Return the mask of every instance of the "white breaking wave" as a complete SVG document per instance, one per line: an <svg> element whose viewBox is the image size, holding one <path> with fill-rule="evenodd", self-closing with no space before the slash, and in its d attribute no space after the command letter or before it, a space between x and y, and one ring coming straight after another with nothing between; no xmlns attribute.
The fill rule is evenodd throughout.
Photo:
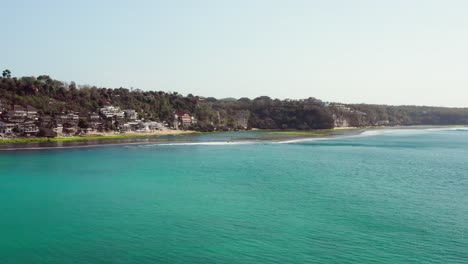
<svg viewBox="0 0 468 264"><path fill-rule="evenodd" d="M322 141L338 139L346 138L345 136L343 137L330 137L312 138L304 138L289 140L281 141L275 143L279 144L290 144L306 142Z"/></svg>
<svg viewBox="0 0 468 264"><path fill-rule="evenodd" d="M432 132L437 131L468 131L468 127L461 127L459 128L405 128L385 129L367 130L355 135L348 135L327 137L315 138L304 138L282 141L276 143L281 144L290 144L308 142L336 140L352 138L370 137L385 135L391 136L414 135Z"/></svg>
<svg viewBox="0 0 468 264"><path fill-rule="evenodd" d="M83 145L67 146L61 146L39 147L30 147L10 148L0 149L0 151L8 151L31 150L42 150L65 149L90 148L99 147L106 147L121 146L125 148L145 148L161 146L212 146L235 145L246 145L259 144L262 142L247 141L225 142L218 142L220 141L212 142L192 142L158 143L153 143L151 144L143 142L122 143L106 144Z"/></svg>
<svg viewBox="0 0 468 264"><path fill-rule="evenodd" d="M448 130L457 131L468 131L468 127L461 127L457 128L451 128Z"/></svg>
<svg viewBox="0 0 468 264"><path fill-rule="evenodd" d="M358 134L352 135L332 136L327 137L309 138L302 138L296 139L277 142L279 144L290 144L306 142L324 141L335 140L353 138L366 137L375 136L383 134L384 130L367 130Z"/></svg>
<svg viewBox="0 0 468 264"><path fill-rule="evenodd" d="M385 134L386 131L384 130L366 130L368 131L363 131L363 132L357 135L358 136L362 137L371 136L376 136L380 135Z"/></svg>
<svg viewBox="0 0 468 264"><path fill-rule="evenodd" d="M390 129L376 130L375 132L381 132L376 134L370 133L373 132L372 130L363 132L364 135L366 132L370 132L368 133L370 135L399 135L397 136L404 135L414 135L430 133L434 132L453 131L467 131L468 127L461 127L455 128L445 127L439 127L427 128L421 127L423 128L400 128Z"/></svg>

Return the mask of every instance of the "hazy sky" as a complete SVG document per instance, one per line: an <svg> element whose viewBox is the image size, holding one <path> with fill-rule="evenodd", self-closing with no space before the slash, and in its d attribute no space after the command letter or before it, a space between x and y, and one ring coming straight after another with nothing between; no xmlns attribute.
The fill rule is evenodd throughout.
<svg viewBox="0 0 468 264"><path fill-rule="evenodd" d="M321 0L229 0L100 1L0 0L0 22L2 26L0 42L0 67L10 69L15 76L47 74L59 80L109 87L132 87L147 90L160 90L216 97L255 97L261 95L282 98L303 98L312 96L328 101L455 106L468 106L468 1L438 0Z"/></svg>

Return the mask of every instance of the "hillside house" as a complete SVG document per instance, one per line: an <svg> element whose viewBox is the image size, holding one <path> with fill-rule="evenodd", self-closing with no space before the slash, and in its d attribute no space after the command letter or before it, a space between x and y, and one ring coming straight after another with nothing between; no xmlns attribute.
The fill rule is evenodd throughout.
<svg viewBox="0 0 468 264"><path fill-rule="evenodd" d="M107 106L105 107L100 109L100 112L102 116L108 119L111 118L115 117L118 118L123 118L125 117L125 113L118 107L111 106Z"/></svg>
<svg viewBox="0 0 468 264"><path fill-rule="evenodd" d="M94 113L91 113L89 116L89 120L92 121L96 121L100 120L100 116L96 113L92 112Z"/></svg>
<svg viewBox="0 0 468 264"><path fill-rule="evenodd" d="M55 116L55 122L60 124L69 123L77 124L79 120L80 116L76 113L71 112L69 113L64 113L64 112Z"/></svg>
<svg viewBox="0 0 468 264"><path fill-rule="evenodd" d="M182 124L184 127L188 127L188 126L192 125L192 117L190 116L191 115L185 114L181 116L181 120Z"/></svg>
<svg viewBox="0 0 468 264"><path fill-rule="evenodd" d="M26 112L27 118L35 120L37 120L38 114L38 113L37 109L29 105L28 105L26 109Z"/></svg>
<svg viewBox="0 0 468 264"><path fill-rule="evenodd" d="M138 119L138 115L136 111L131 109L126 109L128 110L124 110L125 118L129 120L136 120Z"/></svg>
<svg viewBox="0 0 468 264"><path fill-rule="evenodd" d="M7 111L7 113L5 116L6 118L9 122L18 123L24 122L27 117L27 112L25 108L19 105L14 105L12 110Z"/></svg>
<svg viewBox="0 0 468 264"><path fill-rule="evenodd" d="M23 118L27 117L27 110L23 107L19 105L14 105L12 110L11 113L14 117L19 117Z"/></svg>
<svg viewBox="0 0 468 264"><path fill-rule="evenodd" d="M16 124L12 123L8 123L1 121L0 122L0 134L4 135L13 134L13 130L16 126Z"/></svg>

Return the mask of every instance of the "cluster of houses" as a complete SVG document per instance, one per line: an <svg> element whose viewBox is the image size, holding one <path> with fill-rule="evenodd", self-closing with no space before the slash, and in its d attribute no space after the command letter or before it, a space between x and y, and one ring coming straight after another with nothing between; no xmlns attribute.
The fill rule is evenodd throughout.
<svg viewBox="0 0 468 264"><path fill-rule="evenodd" d="M4 135L13 134L18 134L28 136L34 135L40 131L37 125L38 115L37 109L31 106L23 107L18 105L14 105L12 109L6 112L3 103L0 107L0 113L2 118L0 120L0 134Z"/></svg>
<svg viewBox="0 0 468 264"><path fill-rule="evenodd" d="M4 102L0 101L0 138L17 137L48 136L69 136L90 134L107 131L128 132L148 132L166 129L170 126L167 122L159 122L140 119L136 110L128 109L123 110L118 107L110 105L99 109L95 112L87 113L80 113L69 111L65 111L51 115L44 115L39 113L38 110L31 106L14 105L8 108ZM185 113L174 114L174 124L171 126L176 129L183 128L187 128L196 123L196 119Z"/></svg>

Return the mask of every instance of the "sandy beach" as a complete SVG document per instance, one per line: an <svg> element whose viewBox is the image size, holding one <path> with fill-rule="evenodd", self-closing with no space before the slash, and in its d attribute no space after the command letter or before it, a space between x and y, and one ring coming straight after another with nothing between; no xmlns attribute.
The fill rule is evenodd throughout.
<svg viewBox="0 0 468 264"><path fill-rule="evenodd" d="M196 133L196 131L188 130L177 130L165 129L163 130L155 130L144 132L137 132L133 131L125 132L99 132L87 134L88 135L79 136L77 137L95 137L100 136L104 137L121 136L130 136L128 137L137 136L159 136L174 135L189 134ZM73 138L78 136L72 136L74 137L57 137L60 138Z"/></svg>
<svg viewBox="0 0 468 264"><path fill-rule="evenodd" d="M29 143L39 143L62 142L85 141L107 140L111 140L139 138L151 137L168 136L173 136L191 134L197 133L196 131L186 130L175 130L166 129L162 130L157 130L145 132L127 132L123 133L115 132L99 132L76 136L59 136L54 138L36 137L7 138L0 138L0 144L6 144Z"/></svg>

